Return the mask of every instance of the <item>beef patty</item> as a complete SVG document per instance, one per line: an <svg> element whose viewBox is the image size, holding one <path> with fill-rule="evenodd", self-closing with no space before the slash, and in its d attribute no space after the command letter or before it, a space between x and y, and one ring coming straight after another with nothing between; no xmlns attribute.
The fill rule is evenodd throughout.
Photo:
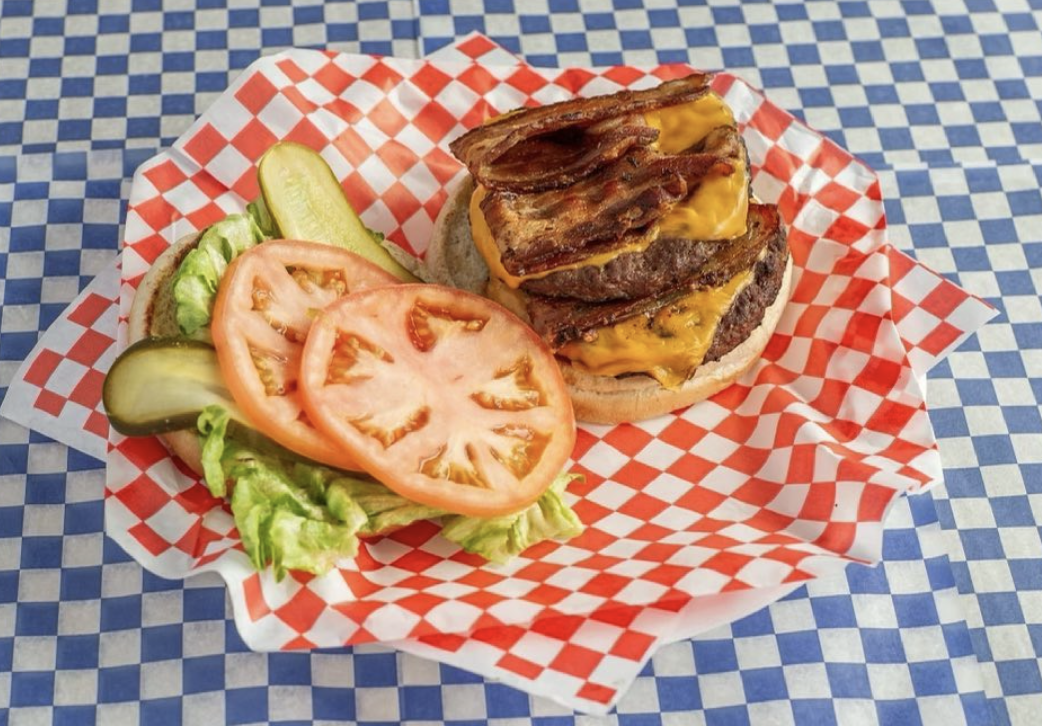
<svg viewBox="0 0 1042 726"><path fill-rule="evenodd" d="M622 254L602 266L587 266L556 272L540 279L526 280L521 287L525 292L550 297L563 297L590 302L645 298L663 293L696 277L707 279L703 286L715 286L730 278L736 271L748 268L775 235L784 237L784 230L775 207L771 205L749 204L746 235L732 240L712 241L671 238L657 239L643 251Z"/></svg>
<svg viewBox="0 0 1042 726"><path fill-rule="evenodd" d="M718 325L712 344L707 352L703 362L710 362L720 359L747 339L754 329L760 325L766 310L776 299L782 284L789 255L785 232L783 227L779 234L774 235L770 241L765 256L757 262L753 271L753 279L737 297Z"/></svg>
<svg viewBox="0 0 1042 726"><path fill-rule="evenodd" d="M765 229L771 229L770 235L760 234L751 254L747 246L734 242L705 261L694 274L664 290L644 297L593 303L573 298L550 297L541 295L526 294L526 309L533 328L554 350L579 338L591 339L599 327L611 325L637 315L652 315L663 307L683 298L692 290L720 286L740 271L753 269L754 278L733 304L731 309L718 328L718 343L713 343L719 357L743 341L762 319L764 311L775 298L783 276L788 253L785 229L774 207L766 207L756 214ZM725 335L720 330L734 329Z"/></svg>

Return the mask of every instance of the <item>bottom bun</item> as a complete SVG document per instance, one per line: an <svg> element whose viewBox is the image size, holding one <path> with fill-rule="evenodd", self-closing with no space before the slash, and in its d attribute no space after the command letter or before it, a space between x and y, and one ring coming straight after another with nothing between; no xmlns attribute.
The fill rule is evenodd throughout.
<svg viewBox="0 0 1042 726"><path fill-rule="evenodd" d="M718 360L702 364L685 383L676 389L666 388L649 376L640 374L617 377L601 376L581 371L567 361L557 358L572 399L576 420L598 424L614 424L639 421L668 413L705 399L729 386L755 364L760 357L776 327L789 297L793 265L792 256L788 255L780 288L774 302L765 309L762 321L742 343ZM468 174L450 195L436 222L427 255L428 268L433 282L484 293L528 322L523 294L490 277L487 265L478 253L471 234L468 211L469 201L475 185Z"/></svg>
<svg viewBox="0 0 1042 726"><path fill-rule="evenodd" d="M176 308L172 289L173 279L184 257L196 246L198 235L194 234L182 238L159 256L142 279L137 289L128 320L128 343L132 344L147 337L172 337L180 334L175 315ZM202 477L201 444L198 432L189 429L164 433L159 436L166 446L196 474Z"/></svg>

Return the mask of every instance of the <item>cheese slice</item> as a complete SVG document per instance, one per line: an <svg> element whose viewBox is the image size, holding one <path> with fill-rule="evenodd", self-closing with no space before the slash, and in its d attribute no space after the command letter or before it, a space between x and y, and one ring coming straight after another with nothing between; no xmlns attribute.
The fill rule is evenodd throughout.
<svg viewBox="0 0 1042 726"><path fill-rule="evenodd" d="M668 154L679 154L702 141L712 130L720 126L729 126L734 125L733 113L716 93L709 93L696 100L682 104L664 107L644 114L645 122L650 126L659 130L660 134L656 143L659 150Z"/></svg>
<svg viewBox="0 0 1042 726"><path fill-rule="evenodd" d="M611 376L634 373L646 373L668 388L679 388L703 361L711 345L720 322L737 297L752 279L752 269L737 274L722 286L695 291L651 316L641 315L629 318L614 325L596 328L596 339L589 341L574 341L565 345L556 354L568 359L579 369L596 375Z"/></svg>
<svg viewBox="0 0 1042 726"><path fill-rule="evenodd" d="M749 199L748 177L743 159L729 176L717 175L705 179L688 199L677 205L660 220L659 237L674 237L699 240L723 240L736 238L746 233Z"/></svg>

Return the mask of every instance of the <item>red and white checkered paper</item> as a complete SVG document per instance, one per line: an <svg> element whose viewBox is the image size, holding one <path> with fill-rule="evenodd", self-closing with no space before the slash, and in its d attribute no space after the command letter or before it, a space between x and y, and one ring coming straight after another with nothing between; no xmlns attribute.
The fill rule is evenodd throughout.
<svg viewBox="0 0 1042 726"><path fill-rule="evenodd" d="M258 650L379 641L481 672L584 710L603 711L619 696L657 645L752 611L811 577L837 572L850 560L878 560L883 516L898 495L940 480L940 466L922 395L926 369L993 314L989 307L887 244L878 181L868 169L729 74L719 74L714 85L735 111L750 150L757 196L778 203L788 224L797 273L791 302L760 364L739 382L710 401L640 425L581 428L573 467L587 478L571 488L587 534L566 544L543 543L505 568L490 567L438 537L436 525L418 524L363 548L357 560L322 578L295 576L281 583L250 569L227 511L154 440L111 437L105 527L143 566L170 578L215 569L227 580L242 637ZM292 138L321 151L367 224L420 254L447 189L463 172L447 152L447 141L491 115L521 105L645 86L688 72L688 68L565 70L395 59L295 50L255 62L173 148L143 166L135 177L127 220L121 307L124 317L143 271L170 242L241 208L257 194L254 162L275 139ZM79 325L35 350L5 400L5 412L45 432L68 406L98 412L99 381L117 346L101 322L113 310L114 290L86 290L56 326ZM483 59L502 50L474 36L455 48L455 55ZM80 382L65 374L70 360L86 369ZM83 348L101 352L81 362Z"/></svg>

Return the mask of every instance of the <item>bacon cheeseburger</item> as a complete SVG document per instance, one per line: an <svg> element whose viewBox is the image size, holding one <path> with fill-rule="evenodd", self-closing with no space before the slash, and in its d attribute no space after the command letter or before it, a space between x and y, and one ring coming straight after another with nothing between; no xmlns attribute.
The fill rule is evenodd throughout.
<svg viewBox="0 0 1042 726"><path fill-rule="evenodd" d="M598 423L634 421L659 415L703 399L730 385L760 357L788 299L792 265L784 227L776 207L751 200L747 154L730 109L709 89L710 75L697 74L649 88L507 112L458 138L449 146L470 172L441 211L428 252L428 266L437 281L489 295L525 319L554 350L570 390L578 419Z"/></svg>

